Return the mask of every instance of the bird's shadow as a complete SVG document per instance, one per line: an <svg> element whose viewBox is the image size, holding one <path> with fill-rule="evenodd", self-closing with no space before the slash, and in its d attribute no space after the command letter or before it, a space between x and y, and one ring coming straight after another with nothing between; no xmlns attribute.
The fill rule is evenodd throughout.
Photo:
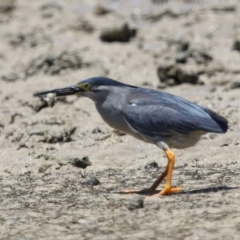
<svg viewBox="0 0 240 240"><path fill-rule="evenodd" d="M185 191L177 193L178 195L185 194L193 194L208 193L213 193L221 191L228 191L236 189L240 189L240 187L230 187L224 186L221 186L217 187L210 187L204 188L193 190Z"/></svg>

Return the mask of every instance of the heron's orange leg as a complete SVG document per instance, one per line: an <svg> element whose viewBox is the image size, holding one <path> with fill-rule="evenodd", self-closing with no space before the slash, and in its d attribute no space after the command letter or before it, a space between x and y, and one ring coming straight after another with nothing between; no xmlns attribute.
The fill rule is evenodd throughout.
<svg viewBox="0 0 240 240"><path fill-rule="evenodd" d="M163 196L166 195L179 192L183 190L184 189L180 187L176 188L172 188L171 183L172 177L172 173L174 168L175 158L175 154L169 149L168 148L165 152L168 159L168 163L166 168L164 172L160 175L152 185L151 187L146 189L140 190L136 190L132 189L123 191L122 193L135 193L140 194L153 195L157 193L158 196L159 194ZM165 186L163 190L162 191L158 190L157 189L157 188L167 175L167 178Z"/></svg>
<svg viewBox="0 0 240 240"><path fill-rule="evenodd" d="M141 194L152 195L158 193L159 193L160 190L156 190L156 189L161 182L163 181L167 174L168 170L168 165L165 170L162 174L163 175L160 175L152 185L151 187L145 189L139 190L132 189L126 190L120 193L127 193L125 194L130 193L128 194L132 193Z"/></svg>
<svg viewBox="0 0 240 240"><path fill-rule="evenodd" d="M172 175L174 167L175 161L175 156L174 152L169 149L168 148L165 152L168 159L167 173L166 175L167 175L166 183L164 188L159 194L163 196L166 195L168 195L174 193L180 192L184 189L180 187L176 188L172 188L172 184L171 183L172 179Z"/></svg>

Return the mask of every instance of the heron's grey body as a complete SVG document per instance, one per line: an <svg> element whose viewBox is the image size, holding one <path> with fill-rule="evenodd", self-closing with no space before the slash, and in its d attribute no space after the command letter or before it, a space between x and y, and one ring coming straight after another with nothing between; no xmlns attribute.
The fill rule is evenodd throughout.
<svg viewBox="0 0 240 240"><path fill-rule="evenodd" d="M164 143L173 148L184 148L189 147L195 145L200 138L202 134L207 133L204 131L196 130L193 134L189 131L187 134L183 134L176 132L170 132L166 134L165 132L154 132L155 126L150 124L151 118L156 118L155 124L161 124L161 119L167 121L171 119L167 119L164 112L161 116L161 111L155 110L151 102L145 105L144 108L151 107L153 111L145 116L143 120L140 115L144 113L144 109L141 109L142 104L138 102L142 100L142 97L134 96L132 95L138 94L138 89L125 86L119 89L119 87L112 86L110 91L105 94L107 95L101 96L95 102L95 106L102 118L107 124L113 128L126 133L138 139L143 141L152 143L157 145L162 148L165 148ZM141 131L146 123L150 125L148 126L154 130L145 133ZM132 122L132 116L128 113L130 112L134 114L137 113L134 117L134 122ZM141 92L146 91L146 97L149 93L145 89L141 88ZM161 92L157 92L155 93L160 94L164 97L165 93ZM151 93L154 93L154 90L151 90ZM113 111L109 111L110 108ZM147 117L150 121L145 118ZM146 101L148 99L143 99Z"/></svg>
<svg viewBox="0 0 240 240"><path fill-rule="evenodd" d="M113 128L126 133L134 137L143 141L152 143L166 151L170 148L186 148L194 145L198 142L202 135L209 132L218 133L225 133L228 128L228 120L209 109L193 103L180 97L161 91L124 84L114 80L102 77L97 77L82 81L75 85L67 88L57 89L36 94L36 96L41 96L50 93L54 93L58 96L62 96L74 94L78 94L92 99L95 103L96 108L104 121Z"/></svg>
<svg viewBox="0 0 240 240"><path fill-rule="evenodd" d="M86 93L86 97L90 98L95 102L96 108L103 119L107 124L113 128L131 135L143 141L154 143L161 147L164 143L173 148L184 148L192 146L198 142L202 135L208 132L221 133L226 132L225 119L208 109L171 94L151 89L136 87L124 84L116 85L110 83L108 86L98 94Z"/></svg>

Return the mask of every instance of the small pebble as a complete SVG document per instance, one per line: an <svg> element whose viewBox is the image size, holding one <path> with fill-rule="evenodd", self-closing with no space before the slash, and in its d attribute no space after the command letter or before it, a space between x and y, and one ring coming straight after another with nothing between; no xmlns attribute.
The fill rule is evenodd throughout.
<svg viewBox="0 0 240 240"><path fill-rule="evenodd" d="M98 133L102 133L101 129L98 127L97 127L93 129L92 132L94 134Z"/></svg>
<svg viewBox="0 0 240 240"><path fill-rule="evenodd" d="M230 145L227 143L222 144L220 147L226 147Z"/></svg>
<svg viewBox="0 0 240 240"><path fill-rule="evenodd" d="M27 148L29 147L25 144L27 143L20 143L17 149L18 150L22 148Z"/></svg>
<svg viewBox="0 0 240 240"><path fill-rule="evenodd" d="M144 168L149 170L150 169L158 168L158 165L156 161L151 161L147 163Z"/></svg>
<svg viewBox="0 0 240 240"><path fill-rule="evenodd" d="M88 156L85 156L81 158L70 158L69 160L69 164L70 162L73 166L84 169L88 166L90 166L93 164L90 161Z"/></svg>
<svg viewBox="0 0 240 240"><path fill-rule="evenodd" d="M96 178L94 177L90 177L90 178L83 182L82 181L82 185L88 185L93 186L100 185L100 181Z"/></svg>
<svg viewBox="0 0 240 240"><path fill-rule="evenodd" d="M144 202L143 197L139 196L136 196L132 199L131 199L127 207L128 209L132 211L133 210L141 208L144 208Z"/></svg>

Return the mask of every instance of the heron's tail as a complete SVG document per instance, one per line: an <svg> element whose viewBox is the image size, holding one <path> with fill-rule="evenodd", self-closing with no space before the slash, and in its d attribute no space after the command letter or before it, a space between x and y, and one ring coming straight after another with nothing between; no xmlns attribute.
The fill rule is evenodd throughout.
<svg viewBox="0 0 240 240"><path fill-rule="evenodd" d="M205 112L207 112L212 119L213 120L214 120L217 125L216 127L218 127L212 132L221 133L226 133L229 127L228 124L228 120L215 112L207 108L204 108Z"/></svg>

